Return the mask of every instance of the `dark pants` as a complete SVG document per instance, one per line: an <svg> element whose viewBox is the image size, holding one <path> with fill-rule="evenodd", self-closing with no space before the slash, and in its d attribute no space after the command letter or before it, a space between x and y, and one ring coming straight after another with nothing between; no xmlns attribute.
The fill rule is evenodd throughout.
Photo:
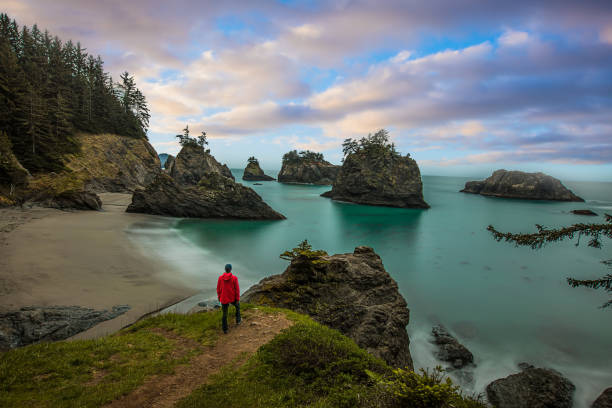
<svg viewBox="0 0 612 408"><path fill-rule="evenodd" d="M227 332L228 328L227 317L228 313L229 303L227 304L222 304L222 313L223 311L222 320L222 327L224 332ZM240 305L239 301L235 301L235 302L230 303L235 306L236 312L236 323L240 323L241 319L240 310Z"/></svg>

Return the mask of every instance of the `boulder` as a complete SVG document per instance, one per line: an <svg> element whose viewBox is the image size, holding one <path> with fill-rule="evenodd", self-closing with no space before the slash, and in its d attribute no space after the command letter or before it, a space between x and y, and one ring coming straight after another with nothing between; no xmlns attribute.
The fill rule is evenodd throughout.
<svg viewBox="0 0 612 408"><path fill-rule="evenodd" d="M583 209L581 210L573 210L570 212L576 215L596 216L598 215L598 214L588 209Z"/></svg>
<svg viewBox="0 0 612 408"><path fill-rule="evenodd" d="M465 187L461 192L479 194L486 196L508 198L539 200L570 201L576 201L581 202L585 200L575 195L572 191L568 189L557 179L540 172L536 173L527 173L519 171L507 171L502 169L496 171L488 178L482 181L472 181L466 182Z"/></svg>
<svg viewBox="0 0 612 408"><path fill-rule="evenodd" d="M284 162L278 175L278 181L284 183L314 184L319 185L331 185L337 176L341 166L334 165L324 160L322 161L313 162L306 160L301 160L299 161L290 163Z"/></svg>
<svg viewBox="0 0 612 408"><path fill-rule="evenodd" d="M101 210L102 206L101 200L97 194L85 191L66 191L54 196L41 200L37 201L37 203L43 206L52 208L65 209L90 210Z"/></svg>
<svg viewBox="0 0 612 408"><path fill-rule="evenodd" d="M133 194L132 202L127 208L126 212L144 213L180 217L245 219L258 220L278 220L286 218L268 206L255 191L236 182L216 172L203 173L197 185L182 185L163 172L145 189L138 190Z"/></svg>
<svg viewBox="0 0 612 408"><path fill-rule="evenodd" d="M612 408L612 387L609 387L602 392L599 397L595 400L591 406L591 408Z"/></svg>
<svg viewBox="0 0 612 408"><path fill-rule="evenodd" d="M202 177L206 174L211 173L217 173L233 180L235 179L230 170L226 165L222 165L209 153L205 151L203 147L195 145L187 145L182 148L169 169L169 174L178 184L185 185L197 185Z"/></svg>
<svg viewBox="0 0 612 408"><path fill-rule="evenodd" d="M77 306L70 306L24 307L16 311L0 313L0 350L5 350L42 341L52 341L63 340L92 327L101 322L115 318L131 308L127 305L112 306L112 311L104 310L98 310Z"/></svg>
<svg viewBox="0 0 612 408"><path fill-rule="evenodd" d="M363 151L350 154L346 157L339 173L333 184L331 191L322 194L322 196L341 201L345 201L368 205L386 206L406 208L429 208L423 197L421 175L416 161L407 156L394 157L387 160L380 160Z"/></svg>
<svg viewBox="0 0 612 408"><path fill-rule="evenodd" d="M249 162L246 167L243 175L242 179L248 181L270 181L275 180L274 178L265 174L257 162Z"/></svg>
<svg viewBox="0 0 612 408"><path fill-rule="evenodd" d="M413 367L409 347L409 339L406 329L409 319L409 311L405 300L398 290L397 284L385 269L379 256L370 247L356 247L353 253L322 256L317 264L296 257L282 274L268 277L251 287L242 297L246 302L285 308L309 315L318 322L338 330L352 339L361 347L395 367Z"/></svg>
<svg viewBox="0 0 612 408"><path fill-rule="evenodd" d="M457 339L450 334L445 327L441 325L437 325L432 328L433 342L437 347L438 351L436 355L439 360L451 363L454 368L458 369L473 363L473 355L466 347L459 343Z"/></svg>
<svg viewBox="0 0 612 408"><path fill-rule="evenodd" d="M495 380L486 387L486 391L489 402L497 408L572 408L575 387L571 382L555 370L536 367L523 363L518 366L524 371L514 374L502 379Z"/></svg>

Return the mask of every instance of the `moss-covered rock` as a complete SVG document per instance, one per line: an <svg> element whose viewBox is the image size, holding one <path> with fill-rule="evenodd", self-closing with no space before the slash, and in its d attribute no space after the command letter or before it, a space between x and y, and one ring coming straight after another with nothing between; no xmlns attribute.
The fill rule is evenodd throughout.
<svg viewBox="0 0 612 408"><path fill-rule="evenodd" d="M280 171L278 175L278 181L284 183L316 184L317 185L331 185L336 178L341 166L334 165L324 160L318 160L314 161L306 157L300 157L294 160L290 161L284 160Z"/></svg>
<svg viewBox="0 0 612 408"><path fill-rule="evenodd" d="M168 174L178 183L182 185L197 185L201 178L208 173L217 173L233 180L234 177L227 165L221 165L209 152L205 151L203 147L195 145L186 145L181 150L172 163L170 167L167 167Z"/></svg>
<svg viewBox="0 0 612 408"><path fill-rule="evenodd" d="M412 367L412 361L409 349L409 339L406 329L409 319L409 311L405 300L398 290L397 284L386 271L379 256L370 247L356 247L354 253L320 257L321 262L310 262L301 257L295 258L283 274L270 276L250 288L241 298L248 302L286 308L309 315L316 321L338 330L352 339L361 347L395 367Z"/></svg>
<svg viewBox="0 0 612 408"><path fill-rule="evenodd" d="M407 156L393 156L381 158L375 156L369 151L361 151L347 155L338 175L332 186L332 190L321 195L335 200L352 202L360 204L409 208L429 208L423 197L421 175L416 161Z"/></svg>

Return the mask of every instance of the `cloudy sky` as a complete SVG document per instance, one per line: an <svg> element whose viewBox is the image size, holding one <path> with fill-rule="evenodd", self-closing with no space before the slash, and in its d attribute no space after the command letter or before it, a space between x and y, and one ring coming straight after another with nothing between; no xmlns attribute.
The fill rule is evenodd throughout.
<svg viewBox="0 0 612 408"><path fill-rule="evenodd" d="M80 41L89 53L102 55L107 68L116 78L124 69L134 74L138 85L148 99L152 114L149 138L158 152L176 153L179 149L174 137L187 123L195 134L205 129L211 139L212 154L232 167L243 167L249 155L257 156L265 169L279 169L282 154L291 149L309 149L323 152L329 161L340 164L342 139L360 137L384 127L389 130L400 151L416 158L423 174L485 176L494 169L542 170L563 179L612 181L612 1L565 0L543 1L440 0L354 1L265 1L21 0L4 0L0 8L23 25L35 23L66 40Z"/></svg>

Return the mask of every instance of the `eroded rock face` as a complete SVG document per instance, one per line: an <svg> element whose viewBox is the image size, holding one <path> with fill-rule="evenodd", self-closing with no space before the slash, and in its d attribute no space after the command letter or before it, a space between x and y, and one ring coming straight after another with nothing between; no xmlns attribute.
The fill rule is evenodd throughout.
<svg viewBox="0 0 612 408"><path fill-rule="evenodd" d="M43 341L52 341L63 340L92 327L101 322L112 319L124 313L131 308L127 305L118 305L113 307L111 311L105 310L97 310L76 306L24 307L16 311L0 313L0 350L4 350Z"/></svg>
<svg viewBox="0 0 612 408"><path fill-rule="evenodd" d="M102 204L101 200L97 194L86 191L67 191L69 192L64 192L56 196L47 198L37 203L46 207L62 209L95 210L99 210L102 208Z"/></svg>
<svg viewBox="0 0 612 408"><path fill-rule="evenodd" d="M593 408L612 408L612 387L609 387L603 391L599 397L595 400L591 406Z"/></svg>
<svg viewBox="0 0 612 408"><path fill-rule="evenodd" d="M306 261L294 260L282 274L267 277L249 289L242 297L247 302L286 308L309 315L318 322L338 330L352 339L361 347L395 367L413 367L409 347L409 339L406 329L409 319L409 310L403 297L398 290L397 284L386 271L379 256L370 247L356 247L354 253L338 254L321 258L325 263L315 265Z"/></svg>
<svg viewBox="0 0 612 408"><path fill-rule="evenodd" d="M334 165L326 161L316 162L311 162L303 161L298 163L283 163L280 171L278 175L278 181L284 183L297 183L306 184L327 185L331 185L336 178L340 169L340 166Z"/></svg>
<svg viewBox="0 0 612 408"><path fill-rule="evenodd" d="M441 325L437 325L432 328L433 341L438 347L437 357L439 360L451 363L454 368L460 368L473 363L474 358L472 353L454 337L449 333L445 327Z"/></svg>
<svg viewBox="0 0 612 408"><path fill-rule="evenodd" d="M227 165L222 165L212 156L199 146L188 145L183 147L169 168L169 175L178 183L184 185L197 185L204 174L215 173L222 175L233 180L235 179Z"/></svg>
<svg viewBox="0 0 612 408"><path fill-rule="evenodd" d="M407 156L400 156L386 162L378 159L369 157L365 152L349 154L346 158L330 192L323 193L322 196L341 201L345 201L368 205L386 206L406 208L429 208L423 197L420 171L416 162Z"/></svg>
<svg viewBox="0 0 612 408"><path fill-rule="evenodd" d="M537 368L528 364L523 363L518 366L524 371L492 382L485 388L489 402L498 408L572 408L575 387L572 383L556 371L551 369Z"/></svg>
<svg viewBox="0 0 612 408"><path fill-rule="evenodd" d="M485 195L495 197L524 199L543 200L566 201L585 201L568 189L557 179L540 172L538 173L527 173L519 171L507 171L502 169L496 171L488 178L482 181L470 181L465 184L465 188L461 192Z"/></svg>
<svg viewBox="0 0 612 408"><path fill-rule="evenodd" d="M181 217L246 219L259 220L278 220L286 218L268 206L255 191L238 183L216 172L203 173L197 185L182 185L166 174L162 173L145 189L134 192L131 203L125 211L132 212Z"/></svg>
<svg viewBox="0 0 612 408"><path fill-rule="evenodd" d="M251 162L246 165L242 179L249 181L270 181L275 180L273 177L266 175L260 167L258 163Z"/></svg>
<svg viewBox="0 0 612 408"><path fill-rule="evenodd" d="M76 177L82 180L84 190L97 193L104 192L115 192L128 193L148 185L161 171L161 165L157 153L147 140L119 136L108 134L93 135L85 134L78 137L82 145L81 153L70 157L67 167L72 170Z"/></svg>

